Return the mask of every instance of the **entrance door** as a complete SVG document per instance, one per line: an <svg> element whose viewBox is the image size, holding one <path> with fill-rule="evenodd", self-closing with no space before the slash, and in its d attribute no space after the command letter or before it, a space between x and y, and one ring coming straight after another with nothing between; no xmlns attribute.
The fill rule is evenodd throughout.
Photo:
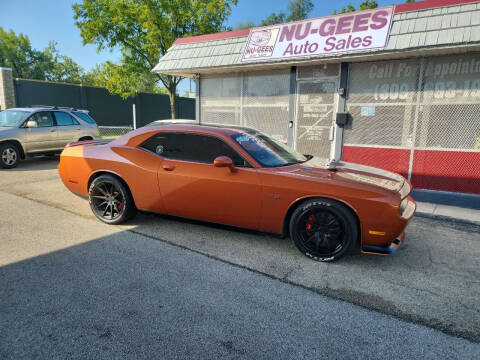
<svg viewBox="0 0 480 360"><path fill-rule="evenodd" d="M330 134L336 116L338 80L337 78L330 78L326 79L304 80L297 82L296 109L296 122L294 140L295 149L300 153L313 155L317 157L329 159L331 154L331 150L332 140Z"/></svg>

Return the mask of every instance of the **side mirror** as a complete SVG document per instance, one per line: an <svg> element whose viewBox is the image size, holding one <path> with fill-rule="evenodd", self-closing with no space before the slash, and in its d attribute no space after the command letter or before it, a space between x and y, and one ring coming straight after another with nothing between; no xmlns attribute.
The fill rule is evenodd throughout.
<svg viewBox="0 0 480 360"><path fill-rule="evenodd" d="M214 167L228 167L232 173L235 171L235 168L233 164L232 159L226 156L220 156L214 159Z"/></svg>
<svg viewBox="0 0 480 360"><path fill-rule="evenodd" d="M34 120L29 120L26 125L26 127L30 128L34 128L38 127L38 123Z"/></svg>

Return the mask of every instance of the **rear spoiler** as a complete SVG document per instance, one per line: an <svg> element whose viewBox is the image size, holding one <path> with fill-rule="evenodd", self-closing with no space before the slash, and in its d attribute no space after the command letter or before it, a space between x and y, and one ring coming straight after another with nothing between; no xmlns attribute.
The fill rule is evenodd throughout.
<svg viewBox="0 0 480 360"><path fill-rule="evenodd" d="M103 145L109 143L115 139L96 139L94 140L88 140L73 142L69 143L64 147L69 147L83 145Z"/></svg>

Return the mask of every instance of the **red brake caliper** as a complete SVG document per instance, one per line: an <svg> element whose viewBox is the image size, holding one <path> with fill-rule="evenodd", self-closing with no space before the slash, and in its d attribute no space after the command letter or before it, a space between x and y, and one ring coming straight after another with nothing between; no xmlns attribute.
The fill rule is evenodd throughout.
<svg viewBox="0 0 480 360"><path fill-rule="evenodd" d="M313 214L308 217L308 220L310 223L307 222L306 226L306 230L311 230L312 228L312 224L315 220L314 216Z"/></svg>

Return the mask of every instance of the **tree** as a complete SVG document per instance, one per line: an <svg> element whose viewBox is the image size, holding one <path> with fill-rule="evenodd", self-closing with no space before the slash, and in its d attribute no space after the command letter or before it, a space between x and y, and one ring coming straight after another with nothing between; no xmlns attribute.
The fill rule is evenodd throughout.
<svg viewBox="0 0 480 360"><path fill-rule="evenodd" d="M363 10L376 8L379 6L378 5L377 1L373 0L365 0L364 2L360 3L359 8L359 10ZM352 5L347 5L347 8L343 7L338 11L338 15L339 14L357 11L356 10L356 8ZM332 14L337 14L337 13L336 9Z"/></svg>
<svg viewBox="0 0 480 360"><path fill-rule="evenodd" d="M161 57L165 55L175 39L187 36L205 34L221 31L225 29L224 22L231 12L231 7L236 4L238 0L86 0L73 6L75 23L80 29L84 44L96 44L99 51L105 48L111 49L120 47L122 54L122 62L114 67L112 63L107 68L109 77L122 82L121 86L111 88L115 93L125 97L134 95L135 90L127 85L131 82L124 80L132 77L147 78L151 77L163 84L168 91L170 99L171 114L175 119L175 97L177 86L182 78L177 76L152 74L151 71Z"/></svg>
<svg viewBox="0 0 480 360"><path fill-rule="evenodd" d="M59 53L55 42L50 42L47 48L42 51L33 49L28 36L21 34L16 35L11 29L7 34L0 26L0 66L12 68L13 77L74 83L80 83L83 72L83 69L70 58Z"/></svg>
<svg viewBox="0 0 480 360"><path fill-rule="evenodd" d="M290 13L288 17L285 19L289 22L290 21L294 21L301 20L305 19L313 9L314 5L311 0L291 0L288 6L289 11Z"/></svg>
<svg viewBox="0 0 480 360"><path fill-rule="evenodd" d="M342 13L352 12L356 11L355 7L352 5L347 5L347 7L342 7L338 12L338 14L344 14ZM336 9L332 14L337 14L337 13Z"/></svg>
<svg viewBox="0 0 480 360"><path fill-rule="evenodd" d="M94 86L107 88L108 91L114 94L120 94L128 92L138 93L139 92L151 92L168 94L168 91L164 88L159 86L155 75L151 73L141 73L139 74L134 71L129 71L128 64L116 64L109 61L96 66L83 76L82 81L84 84Z"/></svg>
<svg viewBox="0 0 480 360"><path fill-rule="evenodd" d="M261 26L265 26L287 22L296 21L305 19L312 10L313 10L314 6L313 2L310 0L290 0L288 7L289 13L287 16L284 12L274 13L271 14L261 22Z"/></svg>
<svg viewBox="0 0 480 360"><path fill-rule="evenodd" d="M415 0L406 0L406 3L411 3L415 2Z"/></svg>
<svg viewBox="0 0 480 360"><path fill-rule="evenodd" d="M360 4L360 10L363 10L377 8L378 6L378 5L377 1L373 0L366 0Z"/></svg>
<svg viewBox="0 0 480 360"><path fill-rule="evenodd" d="M287 16L284 12L272 13L267 17L261 21L260 26L265 26L283 23L292 21L296 21L305 19L314 7L312 0L290 0L288 7L289 13ZM244 23L238 23L235 29L240 29L251 28L257 26L252 21L248 21Z"/></svg>

